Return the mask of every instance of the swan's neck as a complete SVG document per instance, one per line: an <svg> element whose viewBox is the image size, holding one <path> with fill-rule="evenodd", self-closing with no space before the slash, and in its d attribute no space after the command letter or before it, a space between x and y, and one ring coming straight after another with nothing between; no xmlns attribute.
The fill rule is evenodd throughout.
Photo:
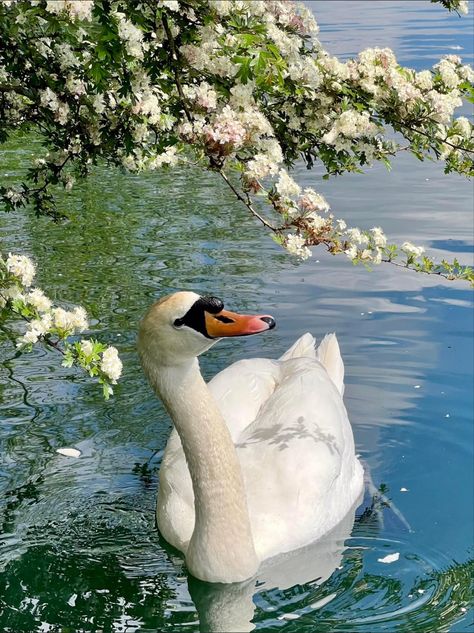
<svg viewBox="0 0 474 633"><path fill-rule="evenodd" d="M230 433L213 397L201 375L197 358L188 363L175 367L160 368L153 381L157 392L163 401L174 423L181 440L193 484L195 504L195 526L186 554L186 562L192 574L201 579L213 582L237 582L253 576L259 566L251 531L247 504L240 465Z"/></svg>

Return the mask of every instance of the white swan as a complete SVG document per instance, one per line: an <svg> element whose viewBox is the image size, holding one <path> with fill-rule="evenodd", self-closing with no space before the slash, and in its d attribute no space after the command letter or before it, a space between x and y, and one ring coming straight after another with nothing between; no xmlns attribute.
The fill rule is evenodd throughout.
<svg viewBox="0 0 474 633"><path fill-rule="evenodd" d="M171 416L175 427L170 436L161 465L157 513L158 528L166 540L184 553L189 571L198 578L212 582L237 582L253 577L263 560L305 546L327 533L350 511L363 490L363 470L355 455L352 431L342 399L344 368L335 334L326 336L316 351L313 336L305 334L278 360L256 359L239 361L222 371L206 385L200 373L197 357L222 337L253 334L274 328L273 318L266 315L244 316L224 310L221 300L188 292L179 292L162 299L151 307L140 324L138 346L145 374Z"/></svg>

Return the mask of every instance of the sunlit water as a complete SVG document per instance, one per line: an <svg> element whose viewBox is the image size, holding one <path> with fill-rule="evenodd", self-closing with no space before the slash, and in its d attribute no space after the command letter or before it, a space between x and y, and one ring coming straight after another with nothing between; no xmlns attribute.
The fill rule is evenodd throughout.
<svg viewBox="0 0 474 633"><path fill-rule="evenodd" d="M73 220L63 227L25 215L2 217L2 248L24 250L37 260L40 286L55 298L85 305L93 317L92 334L119 347L126 371L113 399L105 404L97 387L77 371L59 368L55 352L41 349L21 355L7 338L2 344L0 494L0 630L5 631L174 631L241 630L347 632L472 630L470 579L473 571L472 390L472 292L466 286L383 266L370 273L316 250L309 262L296 266L264 235L214 175L195 173L131 176L103 169L62 203ZM171 423L144 380L135 351L136 325L147 306L159 295L183 287L222 296L230 308L273 313L279 326L265 336L222 342L202 359L206 377L244 356L278 356L307 329L319 337L328 331L337 331L346 365L346 404L352 420L358 450L368 466L373 481L393 502L391 509L367 496L354 524L343 525L334 537L259 577L258 582L236 587L213 587L189 578L180 555L160 540L154 521L158 468ZM324 191L337 213L356 226L382 225L394 239L419 241L438 257L450 256L472 263L472 185L458 177L443 177L440 165L422 164L404 155L390 174L378 165L366 175L321 182L317 171L299 173L304 182ZM324 42L332 52L347 56L368 45L392 46L403 63L420 69L442 55L456 51L472 62L472 18L459 19L426 2L315 2ZM34 148L17 142L1 158L2 174L13 178ZM78 460L61 456L54 451L61 446L75 446L83 452ZM397 552L399 560L386 564L379 560Z"/></svg>

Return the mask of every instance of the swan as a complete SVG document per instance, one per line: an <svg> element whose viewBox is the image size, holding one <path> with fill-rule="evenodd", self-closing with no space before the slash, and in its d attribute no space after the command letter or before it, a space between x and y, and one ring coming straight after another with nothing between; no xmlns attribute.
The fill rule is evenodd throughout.
<svg viewBox="0 0 474 633"><path fill-rule="evenodd" d="M272 329L276 323L270 315L242 315L225 310L222 300L187 291L182 291L162 298L151 306L139 324L138 351L145 375L171 417L174 426L165 450L160 470L157 509L157 523L161 534L171 545L184 553L187 567L192 575L204 581L226 583L240 582L253 577L263 561L306 546L326 534L349 513L363 492L363 469L355 453L352 430L343 401L344 368L335 334L327 335L316 350L313 335L303 334L279 360L255 358L238 361L220 372L207 385L202 377L197 357L223 337L251 335Z"/></svg>

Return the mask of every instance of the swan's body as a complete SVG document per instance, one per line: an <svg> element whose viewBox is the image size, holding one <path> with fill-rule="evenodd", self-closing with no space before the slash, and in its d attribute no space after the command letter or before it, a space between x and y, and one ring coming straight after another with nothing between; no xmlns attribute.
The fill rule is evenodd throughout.
<svg viewBox="0 0 474 633"><path fill-rule="evenodd" d="M151 310L142 324L139 346L145 371L163 401L175 423L161 466L157 515L159 530L171 544L185 553L190 570L201 579L225 582L243 580L253 575L263 560L304 546L323 536L338 524L353 507L363 488L363 470L355 455L352 431L342 399L344 371L336 336L328 335L316 351L313 336L305 333L280 360L255 359L240 361L223 370L206 385L201 377L195 353L179 361L163 356L163 341L159 341L161 357L153 353L151 338ZM178 293L169 299L180 296L194 302L200 298L192 293ZM209 341L200 341L204 348L210 347Z"/></svg>

